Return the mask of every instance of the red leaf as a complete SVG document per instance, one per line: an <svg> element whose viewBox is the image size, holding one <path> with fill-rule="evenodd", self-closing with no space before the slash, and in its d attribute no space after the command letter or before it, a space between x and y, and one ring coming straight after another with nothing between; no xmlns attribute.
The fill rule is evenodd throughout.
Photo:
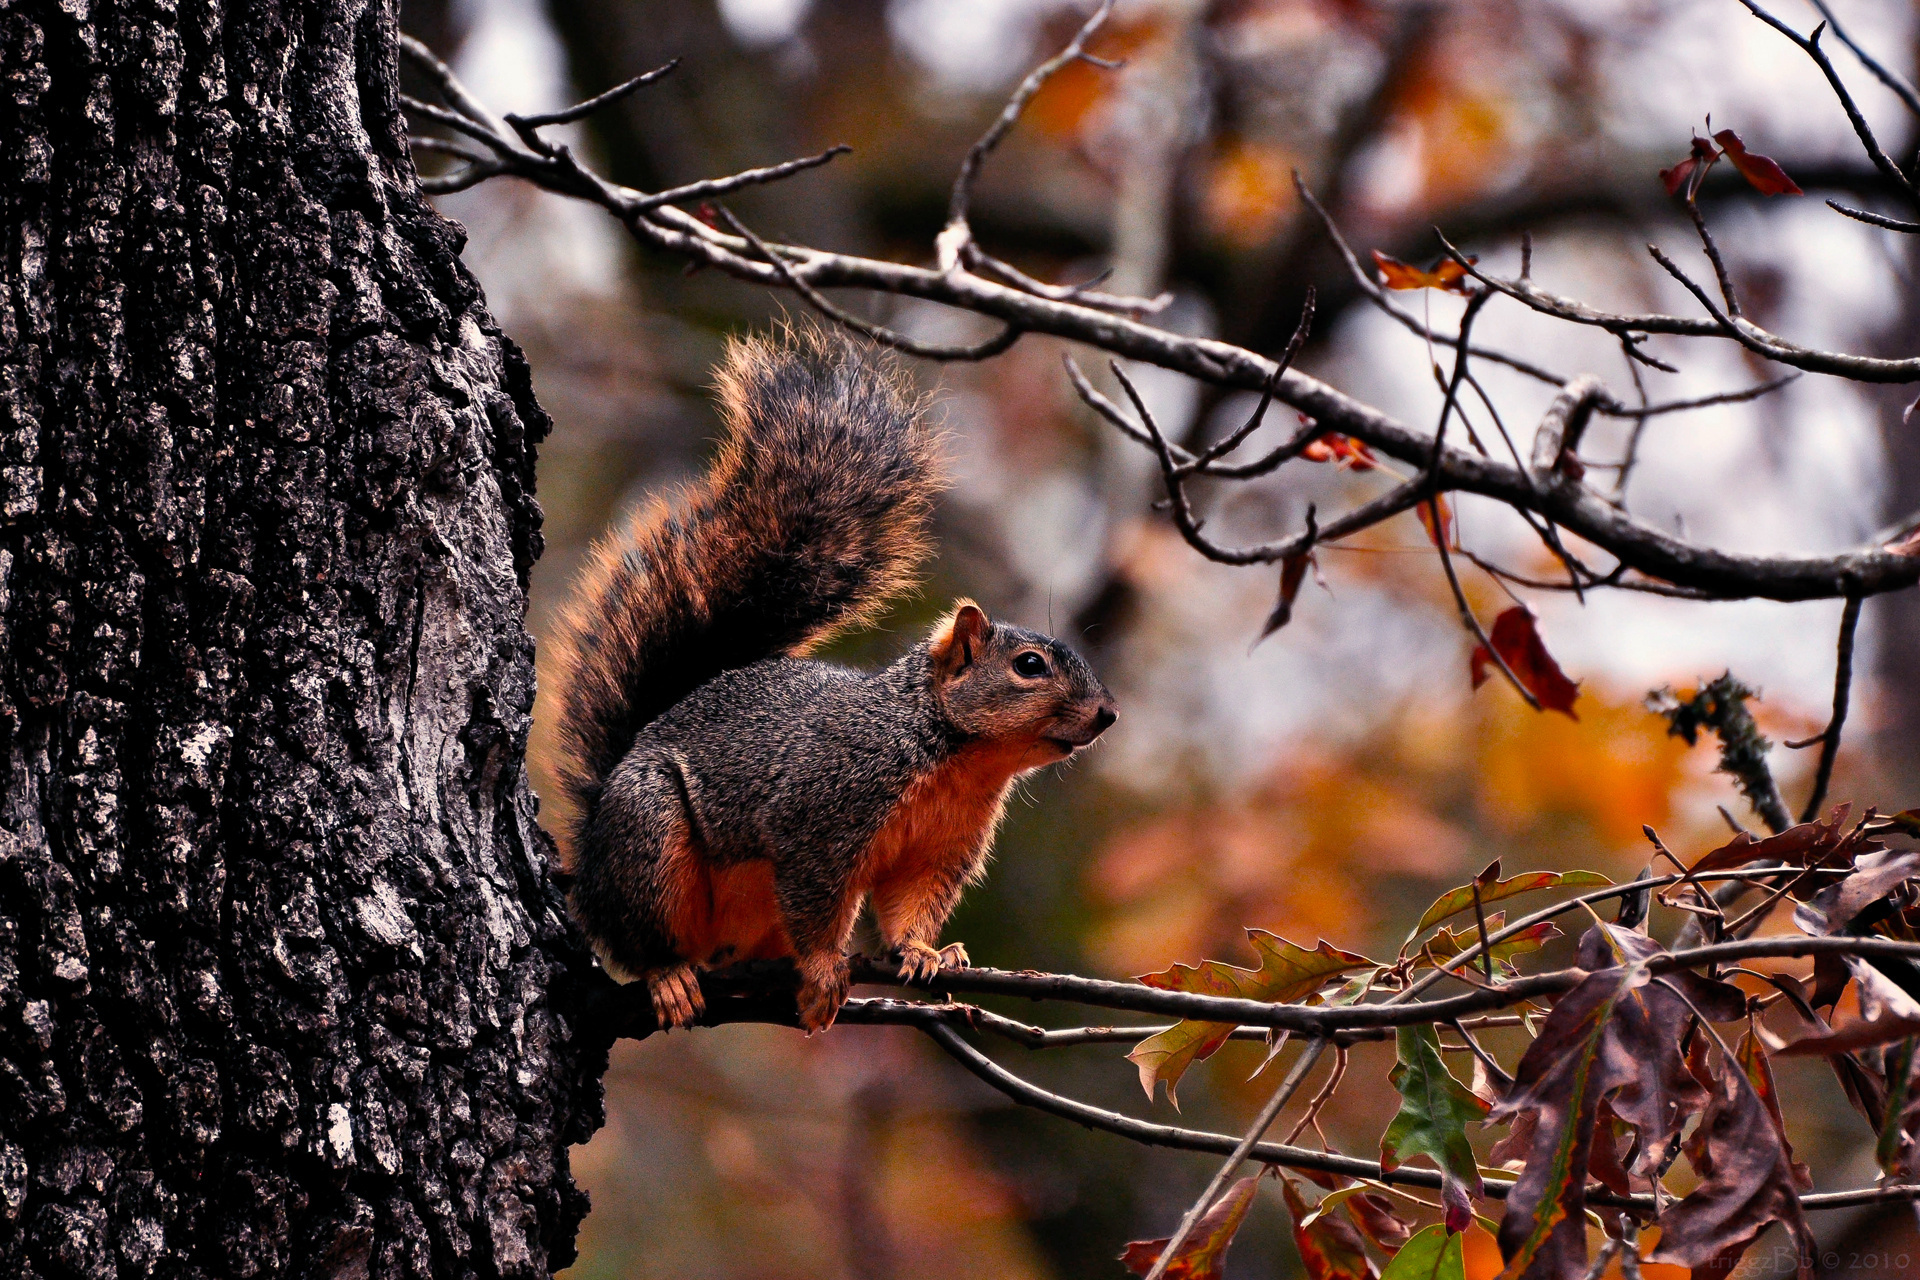
<svg viewBox="0 0 1920 1280"><path fill-rule="evenodd" d="M1677 195L1702 164L1709 166L1718 159L1719 153L1710 142L1697 136L1693 136L1690 156L1669 169L1661 170L1659 174L1669 196Z"/></svg>
<svg viewBox="0 0 1920 1280"><path fill-rule="evenodd" d="M1737 1256L1760 1232L1777 1220L1785 1225L1803 1260L1802 1275L1810 1274L1803 1262L1812 1256L1813 1241L1795 1188L1795 1169L1762 1095L1738 1063L1732 1063L1710 1090L1710 1099L1691 1143L1711 1158L1699 1160L1701 1180L1692 1192L1660 1216L1661 1237L1649 1261L1700 1268L1728 1254Z"/></svg>
<svg viewBox="0 0 1920 1280"><path fill-rule="evenodd" d="M1240 1179L1198 1220L1163 1274L1170 1280L1215 1280L1224 1275L1224 1262L1227 1251L1252 1202L1258 1180L1257 1176ZM1169 1241L1169 1237L1155 1240L1129 1242L1119 1257L1124 1266L1140 1276L1150 1271Z"/></svg>
<svg viewBox="0 0 1920 1280"><path fill-rule="evenodd" d="M1294 1219L1293 1236L1309 1280L1375 1280L1377 1272L1355 1228L1346 1219L1330 1216L1317 1206L1309 1210L1291 1179L1283 1176L1281 1180L1286 1200Z"/></svg>
<svg viewBox="0 0 1920 1280"><path fill-rule="evenodd" d="M1775 161L1766 156L1748 151L1737 133L1729 129L1724 129L1712 135L1724 150L1725 155L1751 186L1765 195L1796 195L1804 193Z"/></svg>
<svg viewBox="0 0 1920 1280"><path fill-rule="evenodd" d="M1395 290L1411 290L1425 288L1436 288L1460 294L1468 292L1466 268L1452 257L1442 259L1431 270L1423 270L1375 249L1373 254L1382 282L1387 288ZM1467 257L1467 263L1477 262L1477 257Z"/></svg>
<svg viewBox="0 0 1920 1280"><path fill-rule="evenodd" d="M1377 461L1365 443L1337 433L1330 432L1309 443L1302 451L1300 456L1309 461L1320 462L1332 461L1354 471L1367 471L1377 467Z"/></svg>
<svg viewBox="0 0 1920 1280"><path fill-rule="evenodd" d="M1311 551L1284 558L1282 565L1282 572L1277 602L1267 618L1257 639L1263 639L1287 624L1290 620L1294 601L1303 582L1308 568L1313 566L1317 577L1318 567Z"/></svg>
<svg viewBox="0 0 1920 1280"><path fill-rule="evenodd" d="M1566 676L1546 648L1537 628L1535 616L1524 606L1517 605L1498 615L1489 634L1493 649L1523 686L1539 701L1542 710L1559 711L1578 721L1573 706L1579 695L1579 685ZM1490 677L1496 664L1487 646L1476 646L1470 658L1472 685L1476 690Z"/></svg>

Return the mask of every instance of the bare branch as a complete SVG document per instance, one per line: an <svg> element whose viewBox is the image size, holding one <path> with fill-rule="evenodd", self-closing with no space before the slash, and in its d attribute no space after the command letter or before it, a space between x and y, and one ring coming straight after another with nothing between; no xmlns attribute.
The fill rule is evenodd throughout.
<svg viewBox="0 0 1920 1280"><path fill-rule="evenodd" d="M1306 186L1296 169L1293 175L1296 190L1306 205L1320 220L1359 288L1382 312L1413 333L1436 345L1454 347L1458 345L1459 337L1435 332L1427 323L1395 306L1387 296L1387 291L1369 275L1329 214ZM1555 385L1562 385L1565 379L1541 367L1505 353L1485 348L1472 348L1472 355L1504 365L1535 379Z"/></svg>
<svg viewBox="0 0 1920 1280"><path fill-rule="evenodd" d="M837 144L816 155L797 158L774 165L746 170L723 178L699 181L641 197L628 202L625 212L629 217L661 206L728 193L750 186L774 182L803 171L824 165L838 156L851 153L852 148L845 144Z"/></svg>
<svg viewBox="0 0 1920 1280"><path fill-rule="evenodd" d="M1863 147L1875 165L1888 180L1910 197L1920 199L1913 184L1885 153L1820 44L1820 36L1829 24L1823 21L1809 37L1804 37L1762 8L1753 0L1739 0L1752 14L1787 37L1813 59L1825 76L1844 109Z"/></svg>
<svg viewBox="0 0 1920 1280"><path fill-rule="evenodd" d="M936 240L938 257L942 270L953 270L959 265L961 249L972 239L967 219L973 183L986 157L1015 125L1028 103L1052 76L1070 64L1083 59L1104 66L1114 65L1086 55L1085 46L1112 11L1114 0L1103 0L1062 51L1033 69L1022 81L991 126L970 148L962 162L951 193L948 223Z"/></svg>
<svg viewBox="0 0 1920 1280"><path fill-rule="evenodd" d="M1006 324L1001 333L978 344L962 347L926 344L886 327L866 321L837 307L798 276L789 265L722 205L718 213L732 230L746 239L764 260L772 264L783 280L819 312L843 326L886 345L923 358L957 361L977 361L999 354L1012 347L1023 331L1011 323Z"/></svg>
<svg viewBox="0 0 1920 1280"><path fill-rule="evenodd" d="M1835 201L1827 200L1829 207L1849 218L1871 225L1891 230L1907 233L1920 233L1920 222L1904 221L1842 205Z"/></svg>
<svg viewBox="0 0 1920 1280"><path fill-rule="evenodd" d="M1624 337L1641 334L1728 338L1769 359L1806 371L1827 373L1863 382L1904 383L1920 381L1920 358L1893 360L1803 348L1763 329L1744 318L1730 318L1656 246L1648 245L1650 254L1694 295L1713 318L1708 321L1660 314L1630 315L1604 312L1537 288L1528 281L1502 279L1483 272L1448 242L1447 250L1474 278L1545 315L1606 330ZM1636 351L1635 358L1647 359Z"/></svg>
<svg viewBox="0 0 1920 1280"><path fill-rule="evenodd" d="M664 78L680 65L681 59L676 57L662 65L561 111L524 116L509 114L503 119L531 143L530 133L542 127L571 123L582 119L628 96L638 89Z"/></svg>
<svg viewBox="0 0 1920 1280"><path fill-rule="evenodd" d="M1825 0L1810 0L1833 33L1877 79L1897 95L1911 112L1920 116L1920 94L1903 78L1895 74L1862 48L1838 23Z"/></svg>
<svg viewBox="0 0 1920 1280"><path fill-rule="evenodd" d="M946 359L982 359L1029 332L1080 340L1119 358L1148 362L1218 386L1261 392L1272 378L1277 363L1225 342L1179 335L1088 303L1050 298L963 270L937 270L787 245L717 229L671 205L631 212L648 195L605 182L560 146L543 157L469 119L435 108L496 152L504 172L610 210L642 243L761 285L795 290L818 308L824 289L845 287L922 298L997 319L1006 327L999 336L975 347L943 348L918 343L828 305L825 313L919 354ZM1920 556L1901 555L1877 544L1837 555L1813 557L1746 556L1691 544L1634 519L1582 484L1538 491L1527 471L1442 444L1433 473L1434 490L1475 492L1532 513L1602 548L1641 576L1710 598L1795 600L1876 594L1920 582ZM1797 349L1745 321L1603 316L1577 312L1572 317L1620 332L1653 331L1733 338L1782 363L1866 381L1920 380L1920 360L1878 360ZM1273 396L1316 421L1318 431L1345 434L1392 458L1426 468L1435 454L1433 435L1415 431L1295 368L1286 370ZM1553 310L1529 284L1494 280L1476 271L1476 278L1539 309ZM1262 548L1238 562L1271 561L1300 550L1298 538ZM1296 438L1273 457L1237 470L1239 475L1278 465L1312 440ZM1561 386L1565 380L1531 368L1524 370ZM1216 462L1204 474L1226 476L1229 470ZM1167 445L1177 464L1193 456ZM1499 354L1468 348L1472 354L1499 361ZM477 175L459 175L448 182L478 181Z"/></svg>

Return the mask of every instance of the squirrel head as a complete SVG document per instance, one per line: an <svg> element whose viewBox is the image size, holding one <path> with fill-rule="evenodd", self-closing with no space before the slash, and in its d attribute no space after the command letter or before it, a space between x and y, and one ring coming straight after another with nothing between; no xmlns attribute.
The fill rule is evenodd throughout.
<svg viewBox="0 0 1920 1280"><path fill-rule="evenodd" d="M1021 627L992 622L975 602L963 598L935 627L926 645L935 696L954 727L970 738L1032 746L1034 766L1064 759L1094 740L1117 719L1113 697L1081 656L1059 640Z"/></svg>

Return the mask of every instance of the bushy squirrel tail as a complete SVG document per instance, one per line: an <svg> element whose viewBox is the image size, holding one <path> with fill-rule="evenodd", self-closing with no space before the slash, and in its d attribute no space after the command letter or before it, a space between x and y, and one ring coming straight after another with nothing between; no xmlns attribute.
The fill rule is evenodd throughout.
<svg viewBox="0 0 1920 1280"><path fill-rule="evenodd" d="M883 351L809 327L732 341L717 378L726 435L710 471L670 501L656 501L596 547L558 628L560 775L581 822L593 814L603 783L647 724L718 673L780 654L797 654L847 628L873 621L887 600L907 588L930 549L931 500L939 485L933 440L905 377Z"/></svg>

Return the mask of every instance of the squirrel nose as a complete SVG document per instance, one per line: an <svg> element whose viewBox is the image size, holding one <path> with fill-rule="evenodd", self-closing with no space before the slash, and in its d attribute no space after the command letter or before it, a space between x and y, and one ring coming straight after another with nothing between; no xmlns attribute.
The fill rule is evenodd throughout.
<svg viewBox="0 0 1920 1280"><path fill-rule="evenodd" d="M1096 736L1103 732L1117 720L1117 713L1109 706L1103 706L1098 709L1093 719L1093 731Z"/></svg>

